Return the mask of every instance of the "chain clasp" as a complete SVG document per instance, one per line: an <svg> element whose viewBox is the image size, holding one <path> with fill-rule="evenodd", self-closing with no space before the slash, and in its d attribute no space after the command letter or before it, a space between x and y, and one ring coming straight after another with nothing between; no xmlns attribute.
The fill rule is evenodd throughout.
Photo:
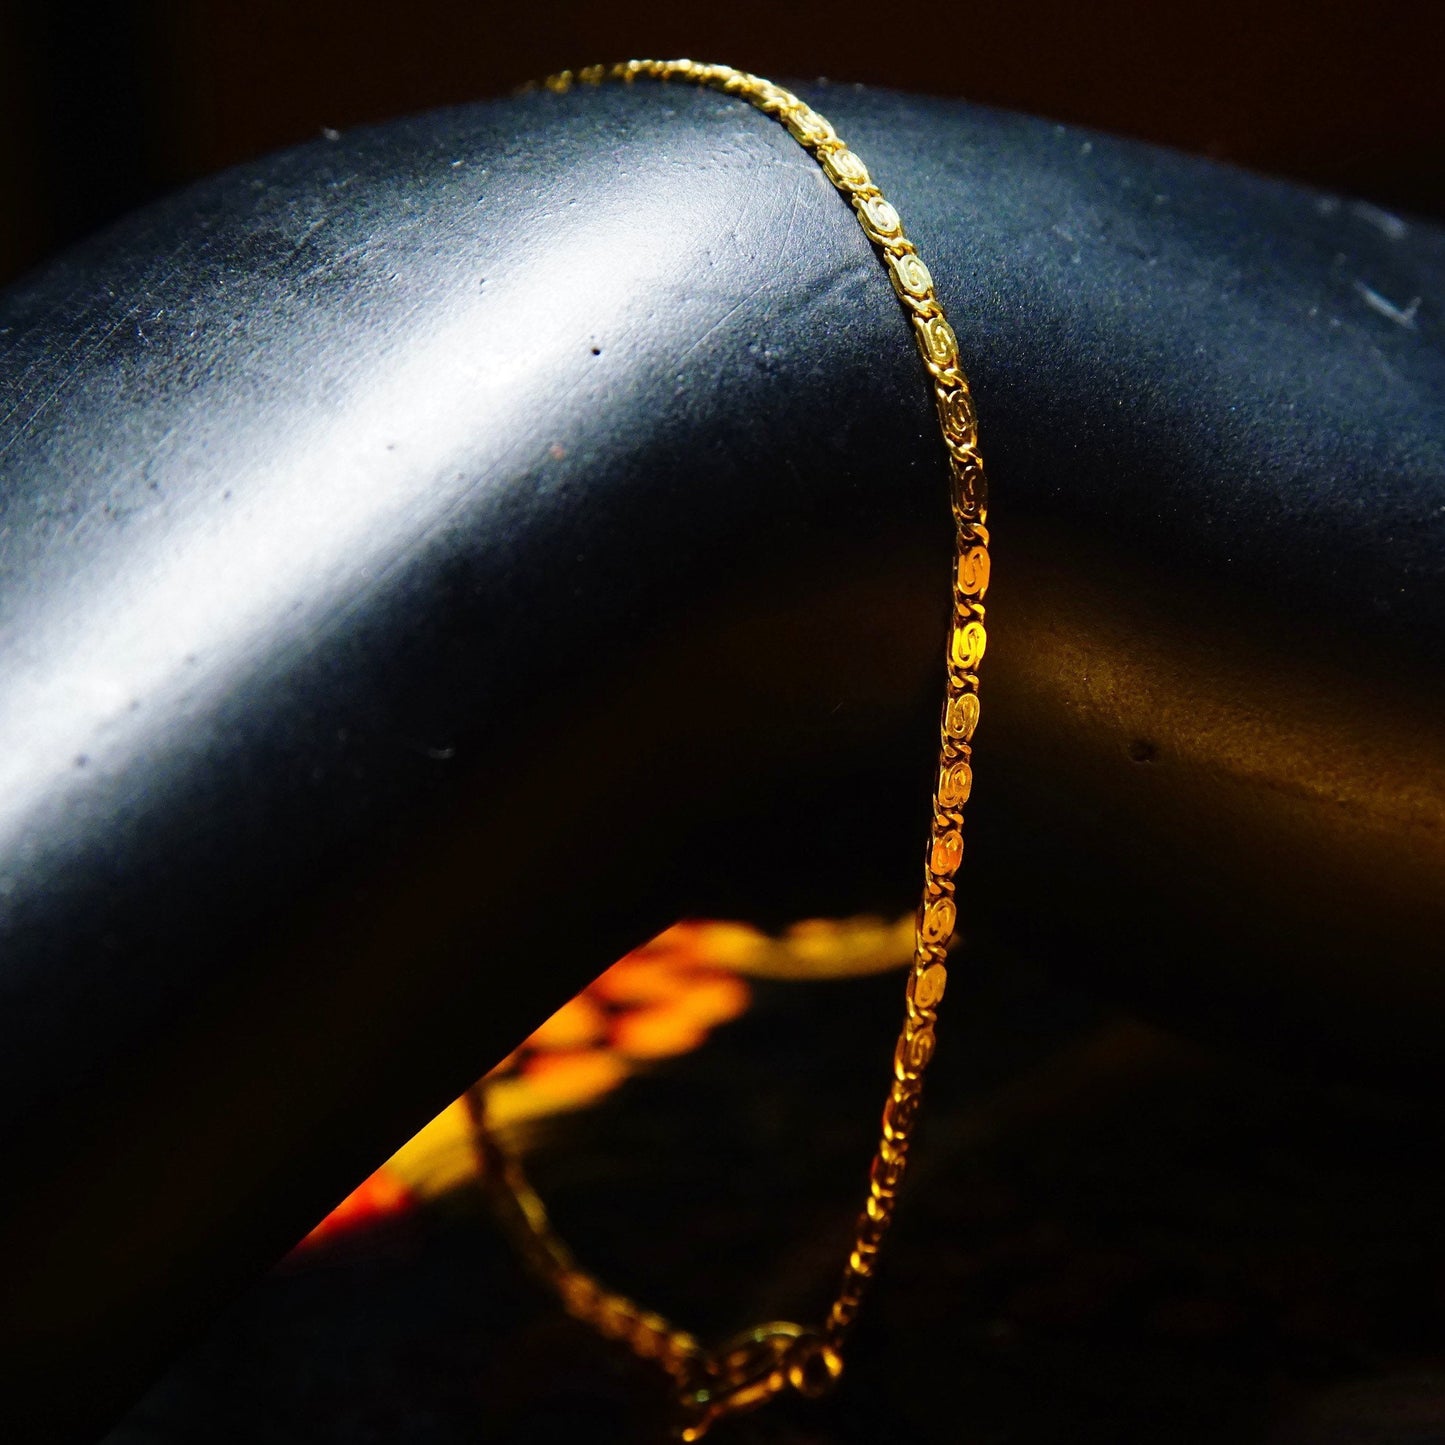
<svg viewBox="0 0 1445 1445"><path fill-rule="evenodd" d="M755 1326L733 1337L708 1358L700 1382L681 1397L682 1421L677 1437L688 1445L702 1439L713 1424L727 1416L755 1410L790 1388L811 1399L827 1393L842 1372L842 1359L836 1348L816 1332L790 1322L773 1322Z"/></svg>

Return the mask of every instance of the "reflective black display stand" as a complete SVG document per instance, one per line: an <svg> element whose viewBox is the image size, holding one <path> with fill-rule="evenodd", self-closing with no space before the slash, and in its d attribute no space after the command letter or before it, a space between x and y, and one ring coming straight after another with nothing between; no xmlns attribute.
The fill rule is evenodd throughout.
<svg viewBox="0 0 1445 1445"><path fill-rule="evenodd" d="M0 1233L3 1394L17 1440L86 1439L189 1331L417 1126L611 959L682 913L784 917L908 905L924 823L947 596L946 486L927 390L886 278L841 201L782 128L721 95L641 86L460 108L319 142L222 176L138 215L11 288L0 314L0 1123L8 1185ZM805 86L899 204L961 335L994 482L995 580L964 905L979 950L999 940L1205 1034L1431 1090L1438 1084L1445 639L1445 356L1439 336L1445 233L1361 205L1031 119L867 90Z"/></svg>

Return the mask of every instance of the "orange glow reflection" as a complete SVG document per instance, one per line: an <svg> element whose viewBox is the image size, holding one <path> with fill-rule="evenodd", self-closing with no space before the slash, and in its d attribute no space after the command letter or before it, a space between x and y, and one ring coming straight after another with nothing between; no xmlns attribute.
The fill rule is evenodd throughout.
<svg viewBox="0 0 1445 1445"><path fill-rule="evenodd" d="M501 1130L593 1103L651 1062L688 1053L702 1045L712 1030L746 1012L753 994L744 974L782 979L835 977L883 971L906 963L912 948L912 916L893 921L870 917L842 920L808 920L775 937L733 922L693 921L678 924L620 960L553 1015L488 1075L488 1117ZM300 1248L326 1240L473 1181L477 1172L466 1106L457 1100L427 1125L307 1235Z"/></svg>

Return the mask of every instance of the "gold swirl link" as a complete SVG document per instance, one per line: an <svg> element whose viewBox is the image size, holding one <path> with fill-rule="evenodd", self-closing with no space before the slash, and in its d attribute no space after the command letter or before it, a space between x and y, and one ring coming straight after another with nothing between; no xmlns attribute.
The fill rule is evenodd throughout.
<svg viewBox="0 0 1445 1445"><path fill-rule="evenodd" d="M990 574L990 560L987 546L976 544L961 550L957 560L956 575L958 592L965 596L982 598L987 590Z"/></svg>
<svg viewBox="0 0 1445 1445"><path fill-rule="evenodd" d="M688 61L636 60L557 73L542 83L550 91L643 79L687 82L733 95L782 122L848 204L885 264L929 376L948 460L956 535L953 626L949 635L937 781L903 1022L895 1047L893 1072L864 1201L836 1296L821 1328L812 1330L787 1322L758 1325L711 1352L657 1314L608 1289L578 1266L519 1165L486 1126L484 1088L469 1093L474 1140L500 1219L531 1266L550 1285L570 1314L666 1370L675 1383L681 1411L678 1439L696 1442L721 1418L760 1406L787 1389L811 1398L827 1392L843 1370L842 1346L855 1319L894 1209L921 1103L921 1081L936 1048L935 1022L948 979L945 961L957 920L953 880L963 859L962 808L972 792L971 743L979 718L976 672L987 645L982 600L990 580L986 480L977 448L977 422L955 335L936 296L932 276L904 231L903 220L829 121L785 88L731 67Z"/></svg>
<svg viewBox="0 0 1445 1445"><path fill-rule="evenodd" d="M938 790L938 800L941 807L949 809L961 809L970 796L972 787L972 769L967 761L952 762L941 772Z"/></svg>
<svg viewBox="0 0 1445 1445"><path fill-rule="evenodd" d="M974 693L961 693L950 698L947 705L944 728L947 741L956 745L967 743L972 737L980 715L978 696Z"/></svg>

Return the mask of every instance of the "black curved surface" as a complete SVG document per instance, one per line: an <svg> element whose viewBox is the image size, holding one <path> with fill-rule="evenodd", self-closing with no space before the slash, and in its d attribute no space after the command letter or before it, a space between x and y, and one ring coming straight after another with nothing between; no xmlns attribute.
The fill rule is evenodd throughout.
<svg viewBox="0 0 1445 1445"><path fill-rule="evenodd" d="M352 1182L610 959L680 913L907 906L931 756L949 548L942 461L921 372L885 277L847 210L783 129L724 96L643 86L450 110L307 146L220 177L136 216L9 291L0 312L0 1049L6 1407L17 1439L85 1438L216 1301L300 1234ZM888 93L808 87L899 205L956 323L978 396L993 479L997 563L966 904L979 945L1028 949L1200 1028L1435 1088L1441 1018L1445 449L1439 312L1445 233L1334 198L1041 122Z"/></svg>

